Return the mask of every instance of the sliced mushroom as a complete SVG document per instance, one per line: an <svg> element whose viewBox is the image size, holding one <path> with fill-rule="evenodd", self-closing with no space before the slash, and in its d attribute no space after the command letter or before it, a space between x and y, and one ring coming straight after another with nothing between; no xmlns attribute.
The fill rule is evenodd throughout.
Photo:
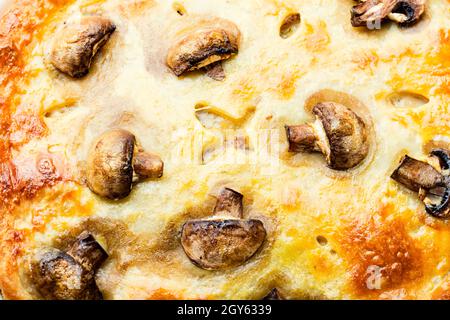
<svg viewBox="0 0 450 320"><path fill-rule="evenodd" d="M210 270L217 270L235 267L241 265L247 261L257 252L264 242L266 235L266 231L262 221L254 219L242 219L242 195L235 191L227 188L222 190L217 200L216 206L214 210L214 214L220 214L220 217L202 220L194 220L188 221L183 225L181 235L181 244L186 254L195 265L203 269ZM225 215L231 216L233 218L222 217Z"/></svg>
<svg viewBox="0 0 450 320"><path fill-rule="evenodd" d="M169 49L166 61L168 66L173 71L175 75L179 76L185 73L207 67L212 64L216 64L216 68L222 68L217 62L225 60L238 53L240 37L240 32L236 25L230 22L218 19L208 25L200 27L193 31L186 34ZM219 69L215 69L214 72L209 71L211 75L219 79L224 78Z"/></svg>
<svg viewBox="0 0 450 320"><path fill-rule="evenodd" d="M95 273L108 256L106 253L90 234L84 232L76 241L72 247L67 253L56 249L51 249L37 256L36 260L32 265L32 277L38 291L44 299L69 300L98 300L103 298L101 293L95 282Z"/></svg>
<svg viewBox="0 0 450 320"><path fill-rule="evenodd" d="M273 288L263 299L264 300L284 300L286 299L282 296L277 288Z"/></svg>
<svg viewBox="0 0 450 320"><path fill-rule="evenodd" d="M50 60L53 66L60 71L72 77L77 78L83 77L88 73L94 57L107 41L115 30L116 26L108 19L97 16L83 17L79 23L67 25L55 38L53 47L50 54Z"/></svg>
<svg viewBox="0 0 450 320"><path fill-rule="evenodd" d="M378 22L380 23L388 19L389 19L398 23L402 26L409 26L415 23L419 20L425 9L425 4L426 0L361 0L359 4L353 7L351 11L351 22L354 27L367 26L373 25L373 24Z"/></svg>
<svg viewBox="0 0 450 320"><path fill-rule="evenodd" d="M450 180L449 176L450 160L449 151L441 149L436 149L431 152L431 156L438 158L439 168L437 169L428 163L411 158L407 155L403 157L398 168L392 173L391 178L400 183L409 189L419 194L419 198L424 202L427 213L435 217L445 219L450 218Z"/></svg>
<svg viewBox="0 0 450 320"><path fill-rule="evenodd" d="M314 105L313 112L317 120L313 123L294 126L285 126L290 152L322 152L325 156L329 167L336 170L346 170L355 167L364 160L368 153L369 149L368 133L364 121L355 113L350 109L345 106L335 102L324 102Z"/></svg>
<svg viewBox="0 0 450 320"><path fill-rule="evenodd" d="M121 129L112 129L101 135L91 148L89 152L87 164L87 183L89 188L95 193L101 196L111 199L121 199L129 195L131 191L133 179L133 172L137 175L138 179L153 178L158 178L162 176L163 172L163 163L159 156L145 152L140 148L136 148L136 140L134 135L128 131Z"/></svg>

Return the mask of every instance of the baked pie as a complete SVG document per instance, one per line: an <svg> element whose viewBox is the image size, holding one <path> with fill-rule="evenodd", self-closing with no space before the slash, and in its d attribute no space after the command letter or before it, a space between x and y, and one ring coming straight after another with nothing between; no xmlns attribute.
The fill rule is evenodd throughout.
<svg viewBox="0 0 450 320"><path fill-rule="evenodd" d="M4 7L0 25L0 290L6 299L445 299L450 297L450 77L450 2L446 0L336 0L332 1L296 0L179 0L19 0Z"/></svg>

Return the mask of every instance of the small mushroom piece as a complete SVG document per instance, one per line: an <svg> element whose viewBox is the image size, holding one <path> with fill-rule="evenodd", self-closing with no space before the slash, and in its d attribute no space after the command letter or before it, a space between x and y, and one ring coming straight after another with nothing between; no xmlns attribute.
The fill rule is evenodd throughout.
<svg viewBox="0 0 450 320"><path fill-rule="evenodd" d="M234 190L227 188L223 188L219 194L213 214L217 216L222 215L230 216L237 218L242 218L243 212L243 195Z"/></svg>
<svg viewBox="0 0 450 320"><path fill-rule="evenodd" d="M112 129L101 135L93 145L89 151L87 163L87 183L89 188L95 193L101 196L111 199L121 199L129 195L132 189L133 173L136 173L139 179L150 178L158 178L162 176L163 172L163 163L158 156L148 153L139 148L136 148L136 139L134 135L127 130L119 129Z"/></svg>
<svg viewBox="0 0 450 320"><path fill-rule="evenodd" d="M438 157L440 169L437 169L428 163L411 158L407 155L403 157L398 168L392 173L391 178L400 183L409 189L419 194L419 198L424 202L427 213L437 218L447 219L450 218L450 181L449 174L450 162L449 151L440 149L436 149L431 152L431 157Z"/></svg>
<svg viewBox="0 0 450 320"><path fill-rule="evenodd" d="M79 23L66 25L63 29L55 38L53 47L50 54L50 61L54 67L63 73L75 78L79 78L85 76L88 72L94 58L97 53L104 45L108 40L113 32L115 31L116 27L109 19L97 16L82 17Z"/></svg>
<svg viewBox="0 0 450 320"><path fill-rule="evenodd" d="M291 13L285 17L280 27L279 34L281 38L285 39L292 35L292 34L298 27L301 21L301 17L299 13Z"/></svg>
<svg viewBox="0 0 450 320"><path fill-rule="evenodd" d="M355 113L350 109L343 105L333 102L323 102L314 106L313 112L316 117L316 121L312 123L295 126L285 126L290 152L311 152L320 151L325 155L329 167L336 170L345 170L350 169L356 166L364 160L368 153L369 149L368 135L366 126L363 120Z"/></svg>
<svg viewBox="0 0 450 320"><path fill-rule="evenodd" d="M408 26L413 24L419 20L425 9L425 4L426 0L361 0L360 3L354 6L351 11L351 22L354 27L367 26L372 25L377 22L381 23L386 20L389 19L398 23L402 26Z"/></svg>
<svg viewBox="0 0 450 320"><path fill-rule="evenodd" d="M219 21L215 24L201 27L193 31L186 34L169 49L167 56L166 63L175 75L179 76L186 72L201 69L219 61L225 60L238 53L240 37L240 32L236 25L228 21ZM222 77L216 69L214 74L219 74L218 77Z"/></svg>
<svg viewBox="0 0 450 320"><path fill-rule="evenodd" d="M277 288L273 288L263 299L264 300L284 300L286 299L282 296Z"/></svg>
<svg viewBox="0 0 450 320"><path fill-rule="evenodd" d="M218 270L230 268L241 265L250 259L257 252L264 242L266 235L266 231L262 221L255 219L242 219L242 200L243 196L239 193L229 188L224 188L220 193L214 211L215 217L210 219L196 220L192 220L188 221L183 225L181 235L181 243L184 250L189 259L197 266L206 270ZM230 216L231 218L223 217Z"/></svg>

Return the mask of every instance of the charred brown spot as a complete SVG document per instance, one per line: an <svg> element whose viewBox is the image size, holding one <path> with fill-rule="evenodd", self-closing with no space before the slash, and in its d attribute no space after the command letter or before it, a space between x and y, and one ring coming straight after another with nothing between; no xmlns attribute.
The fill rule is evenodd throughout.
<svg viewBox="0 0 450 320"><path fill-rule="evenodd" d="M341 247L336 250L344 258L350 274L352 290L357 296L376 298L385 291L402 288L406 285L420 280L424 273L424 263L421 249L405 228L405 222L398 220L391 221L371 213L368 218L362 217L348 222L338 237Z"/></svg>

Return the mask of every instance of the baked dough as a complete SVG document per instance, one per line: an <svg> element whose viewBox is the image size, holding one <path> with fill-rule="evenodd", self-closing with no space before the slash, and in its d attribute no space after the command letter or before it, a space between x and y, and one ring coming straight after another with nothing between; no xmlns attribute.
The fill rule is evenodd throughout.
<svg viewBox="0 0 450 320"><path fill-rule="evenodd" d="M95 274L95 283L105 299L261 299L275 288L287 299L437 299L450 297L450 221L429 216L418 196L389 177L405 154L423 161L434 147L448 148L450 139L450 1L428 0L421 20L407 28L388 21L377 30L352 27L350 19L351 0L318 1L314 0L182 0L95 0L55 1L19 0L5 9L0 25L0 175L1 206L0 221L0 289L7 299L45 299L33 278L33 260L41 250L66 250L82 232L90 232L109 256ZM205 270L192 263L184 251L180 240L182 226L188 220L210 218L220 192L225 186L243 194L243 218L264 223L265 240L257 252L241 264L218 270ZM340 103L349 102L367 125L371 148L362 162L347 171L330 169L321 153L289 153L284 126L313 122L312 106L324 97ZM89 148L103 132L119 127L132 133L140 147L160 157L164 163L163 177L135 182L129 195L119 200L109 200L90 191L85 177ZM91 62L88 75L75 79L58 71L51 63L51 49L63 28L87 16L100 16L111 20L116 28ZM169 50L185 35L206 26L219 25L226 29L235 24L240 34L221 33L231 49L215 60L223 62L212 72L189 70L178 77L165 62Z"/></svg>

